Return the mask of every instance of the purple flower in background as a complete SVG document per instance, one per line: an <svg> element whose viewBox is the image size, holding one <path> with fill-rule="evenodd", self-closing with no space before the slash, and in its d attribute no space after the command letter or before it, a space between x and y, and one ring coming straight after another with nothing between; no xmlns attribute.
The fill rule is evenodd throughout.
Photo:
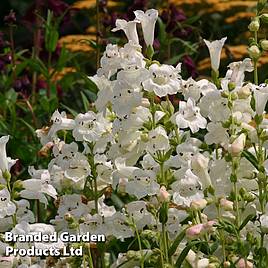
<svg viewBox="0 0 268 268"><path fill-rule="evenodd" d="M9 14L4 17L4 22L9 25L14 25L16 22L16 15L14 11L12 9Z"/></svg>
<svg viewBox="0 0 268 268"><path fill-rule="evenodd" d="M47 8L53 11L54 15L57 16L61 16L69 7L69 5L63 1L57 0L48 0L47 3ZM46 1L43 1L43 6L45 6Z"/></svg>
<svg viewBox="0 0 268 268"><path fill-rule="evenodd" d="M5 63L1 58L0 60L0 71L3 71L5 67Z"/></svg>
<svg viewBox="0 0 268 268"><path fill-rule="evenodd" d="M5 45L4 36L3 32L0 32L0 50L2 50Z"/></svg>
<svg viewBox="0 0 268 268"><path fill-rule="evenodd" d="M25 15L23 18L23 21L26 26L31 29L35 26L37 20L37 16L36 13L45 17L47 15L47 11L48 9L52 11L56 17L58 17L62 16L65 11L69 8L69 5L63 1L59 0L36 0L34 4L30 6ZM70 20L70 14L68 11L64 16L62 24L67 24Z"/></svg>
<svg viewBox="0 0 268 268"><path fill-rule="evenodd" d="M134 20L135 18L134 11L139 10L143 10L144 12L147 6L148 2L147 0L135 0L132 5L128 8L127 15L128 20Z"/></svg>
<svg viewBox="0 0 268 268"><path fill-rule="evenodd" d="M184 66L185 66L188 73L192 78L196 78L198 75L198 74L195 64L193 60L190 56L186 55L185 55L182 60Z"/></svg>

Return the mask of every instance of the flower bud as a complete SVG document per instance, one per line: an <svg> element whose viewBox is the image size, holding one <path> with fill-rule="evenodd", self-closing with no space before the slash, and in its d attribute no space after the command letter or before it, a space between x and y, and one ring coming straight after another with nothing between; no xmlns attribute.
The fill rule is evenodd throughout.
<svg viewBox="0 0 268 268"><path fill-rule="evenodd" d="M248 50L249 56L254 60L258 59L260 57L261 53L258 46L256 45L252 45Z"/></svg>
<svg viewBox="0 0 268 268"><path fill-rule="evenodd" d="M243 133L237 137L231 145L230 144L228 150L231 155L234 156L238 156L243 150L245 145L246 139L246 135Z"/></svg>
<svg viewBox="0 0 268 268"><path fill-rule="evenodd" d="M236 265L237 268L253 268L253 263L252 263L248 261L243 260L245 259L240 259Z"/></svg>
<svg viewBox="0 0 268 268"><path fill-rule="evenodd" d="M260 26L259 20L258 19L254 19L253 22L252 20L248 27L250 31L255 32L259 30Z"/></svg>
<svg viewBox="0 0 268 268"><path fill-rule="evenodd" d="M233 211L233 202L223 198L220 200L220 206L226 211Z"/></svg>
<svg viewBox="0 0 268 268"><path fill-rule="evenodd" d="M23 184L21 180L16 180L18 181L15 181L13 185L13 189L19 191L23 189Z"/></svg>
<svg viewBox="0 0 268 268"><path fill-rule="evenodd" d="M262 49L267 51L268 49L268 40L263 40L260 42L261 46Z"/></svg>
<svg viewBox="0 0 268 268"><path fill-rule="evenodd" d="M6 185L2 184L0 184L0 190L4 190L2 189L6 188Z"/></svg>
<svg viewBox="0 0 268 268"><path fill-rule="evenodd" d="M229 96L229 92L227 91L222 91L221 93L221 97L226 98L230 97Z"/></svg>
<svg viewBox="0 0 268 268"><path fill-rule="evenodd" d="M208 221L207 223L203 224L203 227L206 232L212 232L214 229L214 227L213 227L216 223L216 221L212 220Z"/></svg>
<svg viewBox="0 0 268 268"><path fill-rule="evenodd" d="M235 83L231 82L229 82L228 85L228 90L231 91L235 89L236 85Z"/></svg>
<svg viewBox="0 0 268 268"><path fill-rule="evenodd" d="M74 221L74 220L73 216L69 213L67 213L64 215L64 219L68 222L70 222L70 223Z"/></svg>
<svg viewBox="0 0 268 268"><path fill-rule="evenodd" d="M219 263L212 262L214 263L208 263L210 264L206 267L209 268L215 268L219 267Z"/></svg>
<svg viewBox="0 0 268 268"><path fill-rule="evenodd" d="M205 199L202 199L198 200L192 201L190 207L191 205L191 209L196 210L201 210L205 208L207 204L207 201Z"/></svg>
<svg viewBox="0 0 268 268"><path fill-rule="evenodd" d="M38 152L38 156L43 157L47 157L49 156L49 152L54 145L54 144L53 142L49 142L43 146Z"/></svg>
<svg viewBox="0 0 268 268"><path fill-rule="evenodd" d="M141 106L148 108L150 107L150 103L148 99L146 98L142 98L142 101Z"/></svg>
<svg viewBox="0 0 268 268"><path fill-rule="evenodd" d="M165 186L161 186L161 189L160 187L159 191L158 195L157 195L160 202L168 202L170 199L170 195L167 191Z"/></svg>
<svg viewBox="0 0 268 268"><path fill-rule="evenodd" d="M225 268L229 268L231 265L232 264L228 261L226 261L223 263L223 267Z"/></svg>
<svg viewBox="0 0 268 268"><path fill-rule="evenodd" d="M247 99L251 94L251 93L250 89L248 85L246 85L242 87L237 91L238 98L241 99Z"/></svg>
<svg viewBox="0 0 268 268"><path fill-rule="evenodd" d="M261 15L261 19L264 23L268 23L268 14L264 13L266 14L263 14ZM267 0L265 0L265 1L266 1Z"/></svg>
<svg viewBox="0 0 268 268"><path fill-rule="evenodd" d="M196 224L198 225L194 225L190 227L186 230L186 237L190 239L195 239L199 237L199 236L203 234L202 233L204 229L204 225L202 224Z"/></svg>

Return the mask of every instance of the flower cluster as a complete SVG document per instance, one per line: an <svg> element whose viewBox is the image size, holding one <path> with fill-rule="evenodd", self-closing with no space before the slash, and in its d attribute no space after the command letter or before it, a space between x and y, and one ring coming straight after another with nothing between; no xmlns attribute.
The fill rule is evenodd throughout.
<svg viewBox="0 0 268 268"><path fill-rule="evenodd" d="M242 61L229 64L225 77L219 79L218 74L221 50L226 38L212 42L205 41L209 49L213 68L213 82L205 79L196 81L191 78L185 80L180 76L181 64L175 67L152 60L152 46L154 38L154 29L158 14L156 10L135 11L136 20L128 22L118 19L114 31L123 30L129 41L122 47L108 44L96 75L90 78L99 88L98 96L92 111L78 114L75 118L69 118L65 112L55 111L51 119L51 126L36 131L45 152L52 150L52 158L46 169L29 168L30 179L20 182L11 183L9 171L14 160L7 158L5 147L9 137L0 138L0 176L2 184L0 194L0 227L2 231L10 230L14 233L30 233L39 230L46 233L59 232L105 234L107 240L105 246L97 247L98 253L93 258L94 264L101 258L101 267L158 267L210 267L266 267L268 256L268 199L267 190L268 184L267 135L268 121L265 115L265 108L268 98L268 88L266 84L257 85L244 81L245 72L253 72L252 61L247 58ZM56 211L47 224L38 223L28 205L35 200L47 207L55 205ZM84 257L78 260L60 258L53 261L56 268L68 262L75 262L76 267L92 267L92 244L82 244L85 249ZM11 267L44 267L49 259L13 258L2 258ZM107 248L115 240L128 242L128 248L118 254L115 258ZM142 27L148 58L143 55L136 27L140 23ZM169 98L174 95L181 97L178 107L174 107ZM50 246L62 248L61 241ZM15 247L26 247L23 243L16 242ZM1 242L0 250L6 245ZM40 243L38 247L48 246ZM162 100L156 103L156 97Z"/></svg>

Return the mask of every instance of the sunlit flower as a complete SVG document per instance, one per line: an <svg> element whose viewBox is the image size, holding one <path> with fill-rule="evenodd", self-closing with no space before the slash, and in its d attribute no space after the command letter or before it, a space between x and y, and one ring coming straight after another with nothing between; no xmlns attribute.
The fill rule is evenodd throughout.
<svg viewBox="0 0 268 268"><path fill-rule="evenodd" d="M151 46L153 45L154 37L155 24L157 20L158 16L158 11L154 9L150 9L145 12L141 10L134 11L134 13L136 17L137 20L141 22L143 32L143 36L146 44L147 46Z"/></svg>
<svg viewBox="0 0 268 268"><path fill-rule="evenodd" d="M210 42L204 39L204 41L209 50L211 62L211 66L213 70L217 72L219 68L220 64L220 61L221 51L227 38L228 37L225 37L220 40L217 40Z"/></svg>

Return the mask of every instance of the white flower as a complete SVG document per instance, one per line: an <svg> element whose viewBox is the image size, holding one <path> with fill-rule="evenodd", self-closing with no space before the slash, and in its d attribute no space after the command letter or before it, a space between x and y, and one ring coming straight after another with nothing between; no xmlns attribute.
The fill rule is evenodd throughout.
<svg viewBox="0 0 268 268"><path fill-rule="evenodd" d="M191 78L187 79L189 80L183 81L183 85L181 87L183 96L184 96L186 100L189 98L191 98L196 101L200 98L201 92L201 87L200 87L198 82L195 81Z"/></svg>
<svg viewBox="0 0 268 268"><path fill-rule="evenodd" d="M151 46L153 45L154 37L155 24L157 20L158 16L158 11L154 9L150 9L145 12L141 10L138 10L134 11L134 13L136 17L137 20L141 22L143 32L143 36L146 44L147 46Z"/></svg>
<svg viewBox="0 0 268 268"><path fill-rule="evenodd" d="M16 206L10 199L10 195L9 191L5 188L0 191L0 217L1 219L7 216L11 216L11 215L15 214L16 210Z"/></svg>
<svg viewBox="0 0 268 268"><path fill-rule="evenodd" d="M233 142L233 143L228 146L228 150L232 156L238 156L243 150L245 145L246 139L246 135L243 133L239 135Z"/></svg>
<svg viewBox="0 0 268 268"><path fill-rule="evenodd" d="M53 114L51 118L52 123L53 123L49 130L48 134L47 134L50 139L54 138L57 132L61 130L71 130L75 127L75 123L73 119L68 119L66 114L65 112L59 113L59 112L57 109Z"/></svg>
<svg viewBox="0 0 268 268"><path fill-rule="evenodd" d="M215 144L227 143L229 137L227 132L225 128L223 128L221 123L217 122L216 123L212 122L209 122L207 126L208 133L205 136L205 141L208 145Z"/></svg>
<svg viewBox="0 0 268 268"><path fill-rule="evenodd" d="M130 194L135 196L139 199L140 199L148 195L151 196L156 194L159 190L160 186L155 180L155 173L151 171L143 171L145 170L138 169L133 172L133 180L130 180L126 183L126 187L125 191Z"/></svg>
<svg viewBox="0 0 268 268"><path fill-rule="evenodd" d="M254 94L255 102L256 112L258 115L262 115L265 109L266 104L268 99L268 86L266 85L260 85L259 87L255 88L254 89Z"/></svg>
<svg viewBox="0 0 268 268"><path fill-rule="evenodd" d="M179 110L180 111L175 114L174 114L176 125L177 123L178 128L190 128L190 130L194 133L196 133L200 128L203 129L207 126L207 122L205 118L201 116L199 107L195 106L195 101L190 98L186 101L188 102L180 101L179 106Z"/></svg>
<svg viewBox="0 0 268 268"><path fill-rule="evenodd" d="M74 158L69 161L69 167L65 170L64 174L66 177L66 178L71 180L76 183L82 181L80 180L84 181L90 174L91 173L90 166L86 157L80 153L77 153Z"/></svg>
<svg viewBox="0 0 268 268"><path fill-rule="evenodd" d="M97 109L99 112L103 112L105 111L107 106L111 100L113 94L112 89L114 82L107 79L104 75L100 76L94 75L96 76L90 77L89 78L97 85L99 92L98 90L97 98L95 102L95 105Z"/></svg>
<svg viewBox="0 0 268 268"><path fill-rule="evenodd" d="M223 159L222 159L211 161L211 164L209 173L212 183L213 187L215 190L215 195L218 196L222 197L226 197L226 193L230 192L232 188L232 185L230 181L230 177L231 171L230 167L223 157Z"/></svg>
<svg viewBox="0 0 268 268"><path fill-rule="evenodd" d="M108 44L106 47L106 49L100 61L100 64L101 68L97 70L97 75L100 76L104 75L107 79L114 75L121 66L121 62L122 60L120 55L118 46L116 45Z"/></svg>
<svg viewBox="0 0 268 268"><path fill-rule="evenodd" d="M125 81L126 82L134 88L139 88L141 85L141 83L149 78L149 72L146 68L129 65L128 67L123 70L119 71L117 75L117 80Z"/></svg>
<svg viewBox="0 0 268 268"><path fill-rule="evenodd" d="M220 61L221 51L225 42L227 38L228 37L225 37L220 40L217 40L210 42L204 39L204 41L209 50L211 62L211 66L214 71L218 71L220 63Z"/></svg>
<svg viewBox="0 0 268 268"><path fill-rule="evenodd" d="M261 216L260 219L261 228L264 233L268 233L268 215L265 214Z"/></svg>
<svg viewBox="0 0 268 268"><path fill-rule="evenodd" d="M9 140L9 136L2 136L0 139L0 170L2 174L7 171L8 171L8 161L6 151L6 144L7 144Z"/></svg>
<svg viewBox="0 0 268 268"><path fill-rule="evenodd" d="M124 69L128 69L129 67L136 68L134 67L140 68L144 68L146 64L143 54L141 52L141 46L137 44L136 44L132 41L130 41L123 46L125 47L121 47L119 51L120 55L120 67Z"/></svg>
<svg viewBox="0 0 268 268"><path fill-rule="evenodd" d="M179 79L180 77L178 74L179 72L180 71L172 66L163 64L159 66L158 64L152 64L149 69L150 74L150 78L146 80L142 83L145 90L150 92L154 92L157 96L162 97L167 95L170 94L170 95L175 94L181 89L181 83Z"/></svg>
<svg viewBox="0 0 268 268"><path fill-rule="evenodd" d="M107 235L110 235L115 237L118 239L122 239L132 237L134 234L131 228L130 229L126 222L127 220L126 216L120 212L115 212L111 217L107 217L105 220L108 232Z"/></svg>
<svg viewBox="0 0 268 268"><path fill-rule="evenodd" d="M18 222L20 222L24 221L29 223L33 223L35 221L35 217L33 212L30 209L30 204L28 200L22 199L18 201L15 201L17 207L16 218Z"/></svg>
<svg viewBox="0 0 268 268"><path fill-rule="evenodd" d="M166 151L170 148L169 141L166 131L162 126L158 126L157 128L150 131L148 136L149 140L147 144L146 149L147 151L153 154L157 151Z"/></svg>
<svg viewBox="0 0 268 268"><path fill-rule="evenodd" d="M136 225L139 230L141 229L147 225L151 225L153 221L153 217L152 216L147 210L146 206L146 202L142 201L134 201L132 202L127 204L126 206L126 210L128 214L129 217L134 221Z"/></svg>
<svg viewBox="0 0 268 268"><path fill-rule="evenodd" d="M202 187L201 183L198 177L189 169L182 168L174 172L174 177L178 180L173 183L172 183L171 187L174 192L173 197L174 202L179 205L183 205L189 207L190 207L191 202L195 200L199 200L203 198Z"/></svg>
<svg viewBox="0 0 268 268"><path fill-rule="evenodd" d="M0 179L3 179L3 173L7 171L9 172L11 167L15 164L17 160L14 160L9 157L7 157L6 148L6 146L9 140L9 136L2 136L0 139ZM1 182L3 183L7 182L5 181Z"/></svg>
<svg viewBox="0 0 268 268"><path fill-rule="evenodd" d="M176 209L174 208L169 208L168 211L168 219L166 224L167 230L171 235L169 239L174 240L177 235L181 230L181 227L180 222L184 220L187 216L187 214L185 211Z"/></svg>
<svg viewBox="0 0 268 268"><path fill-rule="evenodd" d="M123 30L129 41L131 40L132 41L137 44L139 44L139 41L137 32L136 25L138 22L139 21L129 21L129 22L123 19L117 19L115 25L116 23L116 28L112 29L113 32L121 30Z"/></svg>
<svg viewBox="0 0 268 268"><path fill-rule="evenodd" d="M192 250L190 250L186 258L186 259L190 264L192 268L208 268L209 266L209 259L205 258L200 259L199 256L199 254L197 254Z"/></svg>
<svg viewBox="0 0 268 268"><path fill-rule="evenodd" d="M203 187L205 188L212 184L211 183L210 177L208 173L208 167L209 159L204 156L203 154L199 153L192 157L191 162L191 166L193 171L195 175L197 175L201 182Z"/></svg>
<svg viewBox="0 0 268 268"><path fill-rule="evenodd" d="M101 113L95 114L94 112L90 111L84 114L78 114L75 119L75 127L73 130L73 135L76 140L76 141L80 141L95 142L106 132L108 131L111 126L111 124L105 119Z"/></svg>
<svg viewBox="0 0 268 268"><path fill-rule="evenodd" d="M142 94L139 89L133 87L123 80L119 80L121 81L117 81L114 87L113 92L113 96L112 100L113 110L120 118L122 118L131 114L132 110L136 107L141 105L142 98Z"/></svg>
<svg viewBox="0 0 268 268"><path fill-rule="evenodd" d="M50 175L48 171L49 170L45 170L37 171L33 169L29 169L29 173L34 178L22 181L22 183L24 190L20 191L20 196L27 199L38 199L47 206L48 202L47 199L45 195L46 194L50 196L55 199L57 198L57 193L55 189L50 183Z"/></svg>
<svg viewBox="0 0 268 268"><path fill-rule="evenodd" d="M230 114L230 111L227 105L228 103L227 99L221 97L220 91L211 91L200 99L199 105L201 112L202 115L209 118L210 120L214 122L219 121L225 121L229 118Z"/></svg>
<svg viewBox="0 0 268 268"><path fill-rule="evenodd" d="M228 68L231 69L227 72L226 77L229 81L230 82L234 83L237 86L241 86L244 81L245 76L245 72L251 72L254 70L252 62L250 58L246 58L242 61L236 62L234 62L228 65Z"/></svg>

